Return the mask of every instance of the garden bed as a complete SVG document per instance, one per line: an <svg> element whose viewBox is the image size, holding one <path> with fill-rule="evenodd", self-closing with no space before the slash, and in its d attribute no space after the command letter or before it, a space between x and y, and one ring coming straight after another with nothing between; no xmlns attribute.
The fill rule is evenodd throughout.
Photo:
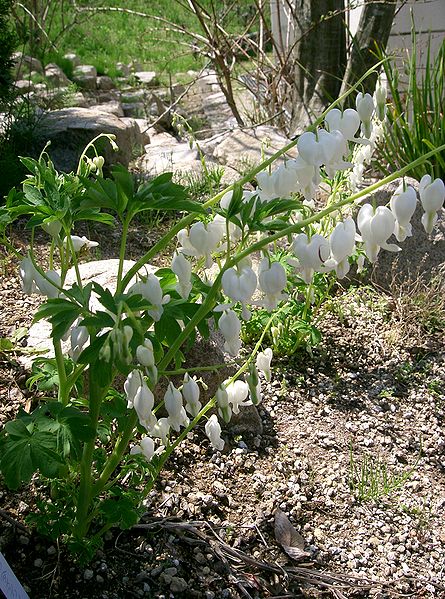
<svg viewBox="0 0 445 599"><path fill-rule="evenodd" d="M444 557L445 551L445 439L443 434L445 366L443 328L427 333L420 316L410 330L403 328L398 295L386 296L369 287L358 289L340 290L328 304L320 324L322 343L312 352L274 360L272 382L264 387L264 398L259 410L263 425L263 433L236 435L224 431L225 449L221 454L210 447L201 426L189 435L148 497L141 524L124 532L112 529L91 564L77 565L63 546L34 535L26 521L45 489L36 481L29 489L13 492L1 488L0 549L32 598L202 597L207 599L245 597L394 597L406 594L415 597L442 597L445 593ZM13 330L30 324L37 301L21 293L15 260L5 257L0 290L2 302L1 336L11 337ZM34 394L25 385L28 374L19 366L12 351L1 354L1 422L11 419L21 406L29 410ZM298 562L291 559L279 544L274 529L275 509L280 508L303 537L305 553ZM148 239L145 227L136 232L129 252L141 252ZM108 245L101 243L105 255L115 255L111 236ZM436 314L439 326L445 319L443 312Z"/></svg>

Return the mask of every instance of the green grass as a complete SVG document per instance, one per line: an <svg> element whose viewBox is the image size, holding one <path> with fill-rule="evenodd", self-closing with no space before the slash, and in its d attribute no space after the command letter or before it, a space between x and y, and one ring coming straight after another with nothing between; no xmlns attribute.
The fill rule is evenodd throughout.
<svg viewBox="0 0 445 599"><path fill-rule="evenodd" d="M445 129L445 39L433 61L430 55L430 43L428 43L425 70L419 70L416 61L416 53L412 52L403 61L403 68L408 84L402 85L400 81L400 67L392 61L388 61L384 65L390 96L383 137L377 145L376 158L372 165L385 175L389 172L393 172L403 167L431 149L443 143L443 133ZM410 171L406 174L419 180L425 173L425 168L434 177L443 177L445 173L445 159L442 154L438 154L426 164ZM412 47L416 48L416 35L413 23L412 34Z"/></svg>
<svg viewBox="0 0 445 599"><path fill-rule="evenodd" d="M155 70L163 80L168 82L168 74L200 69L207 61L203 55L192 48L192 37L173 31L169 25L152 18L145 18L121 12L103 12L93 14L84 12L78 17L79 23L67 31L56 43L59 57L68 52L75 52L84 64L93 64L97 69L99 74L118 75L115 66L116 62L128 63L133 60L138 61L146 70ZM91 2L79 2L80 6L103 6L128 9L141 12L179 24L188 31L202 33L198 20L186 4L175 0L158 0L154 3L143 0L109 0L105 3ZM249 18L248 10L251 3L247 0L240 0L232 10L223 18L226 2L217 0L201 0L201 5L210 11L213 3L216 10L219 22L231 33L243 30ZM57 39L63 19L56 7L50 33L50 39ZM73 15L71 6L65 2L64 23L69 22ZM45 57L45 62L58 59L54 53L48 53Z"/></svg>
<svg viewBox="0 0 445 599"><path fill-rule="evenodd" d="M385 461L377 455L372 455L364 454L361 459L360 463L358 463L354 454L352 442L350 448L349 486L358 501L378 500L402 488L411 476L417 467L421 457L422 448L420 444L419 453L413 466L403 472L395 472L390 469Z"/></svg>

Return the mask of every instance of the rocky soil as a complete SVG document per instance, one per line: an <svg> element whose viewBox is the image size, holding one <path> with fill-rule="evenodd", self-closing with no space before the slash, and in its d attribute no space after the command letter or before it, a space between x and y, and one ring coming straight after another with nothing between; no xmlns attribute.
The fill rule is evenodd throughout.
<svg viewBox="0 0 445 599"><path fill-rule="evenodd" d="M321 344L311 352L274 360L272 383L264 385L264 399L259 411L263 428L240 434L225 430L225 451L213 451L200 427L191 434L168 466L146 502L146 512L139 525L127 531L112 530L91 563L79 566L59 543L36 536L25 520L34 509L41 489L35 481L30 488L11 493L0 483L0 549L32 599L57 598L120 599L130 597L195 597L199 598L360 597L445 597L445 353L444 348L445 310L436 293L420 296L419 289L383 295L371 287L341 289L325 309L319 324L323 336ZM3 253L0 285L1 313L0 336L10 338L19 327L29 327L37 301L21 294L15 259ZM17 362L18 353L28 350L25 336L14 350L0 353L0 420L3 424L22 407L29 409L34 393L25 387L28 375ZM153 234L142 228L135 230L129 257L134 257L154 242ZM97 231L103 254L113 256L113 238ZM284 512L287 535L275 523L277 509ZM294 552L294 560L282 546L295 544Z"/></svg>

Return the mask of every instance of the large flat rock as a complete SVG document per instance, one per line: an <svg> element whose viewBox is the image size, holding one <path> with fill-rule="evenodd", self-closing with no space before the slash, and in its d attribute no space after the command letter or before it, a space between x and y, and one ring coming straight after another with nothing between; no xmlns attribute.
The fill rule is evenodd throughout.
<svg viewBox="0 0 445 599"><path fill-rule="evenodd" d="M232 168L240 172L245 172L251 168L258 165L262 160L262 155L268 158L288 144L291 140L279 133L275 128L268 126L260 126L253 129L245 129L247 130L236 129L227 135L214 149L213 155L219 162ZM296 157L296 150L294 147L289 153L290 156Z"/></svg>
<svg viewBox="0 0 445 599"><path fill-rule="evenodd" d="M84 286L93 280L113 293L116 288L118 265L119 259L109 259L88 262L84 263L79 266L81 276ZM51 325L45 320L41 320L31 326L28 333L27 345L29 349L33 349L41 351L47 357L52 357L54 353L50 337L51 331ZM30 368L35 357L33 356L23 355L18 358L25 368ZM66 283L66 287L72 285L76 280L75 272L72 268L67 274ZM103 309L96 296L92 293L90 306L92 310ZM150 265L146 265L140 272L144 274L155 272L158 269ZM124 274L134 265L134 261L128 260L124 260ZM62 345L64 352L68 352L69 346L69 341L65 341Z"/></svg>
<svg viewBox="0 0 445 599"><path fill-rule="evenodd" d="M119 150L115 152L108 141L104 139L99 141L97 145L100 154L104 155L106 166L116 163L120 163L127 167L132 157L133 148L143 146L143 137L138 126L133 121L124 121L115 115L103 112L99 109L74 107L49 112L40 119L37 134L42 144L51 141L48 151L57 169L66 172L75 170L80 156L86 145L101 133L107 133L115 135Z"/></svg>

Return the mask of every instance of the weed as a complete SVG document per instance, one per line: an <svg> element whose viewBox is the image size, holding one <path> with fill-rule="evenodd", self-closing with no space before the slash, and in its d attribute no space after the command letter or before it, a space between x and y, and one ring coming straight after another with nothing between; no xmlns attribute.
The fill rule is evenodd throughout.
<svg viewBox="0 0 445 599"><path fill-rule="evenodd" d="M350 451L349 485L352 492L359 501L376 500L389 495L398 490L401 489L414 472L420 460L422 448L420 443L419 453L413 466L406 471L401 473L391 472L386 462L378 456L364 454L359 465L357 463L354 453L352 442L350 442Z"/></svg>
<svg viewBox="0 0 445 599"><path fill-rule="evenodd" d="M393 298L394 307L391 319L395 322L399 342L404 344L409 343L421 344L425 342L425 335L432 336L445 332L445 298L442 275L439 275L427 282L417 278L414 282L405 282L398 285L393 285L391 290Z"/></svg>

